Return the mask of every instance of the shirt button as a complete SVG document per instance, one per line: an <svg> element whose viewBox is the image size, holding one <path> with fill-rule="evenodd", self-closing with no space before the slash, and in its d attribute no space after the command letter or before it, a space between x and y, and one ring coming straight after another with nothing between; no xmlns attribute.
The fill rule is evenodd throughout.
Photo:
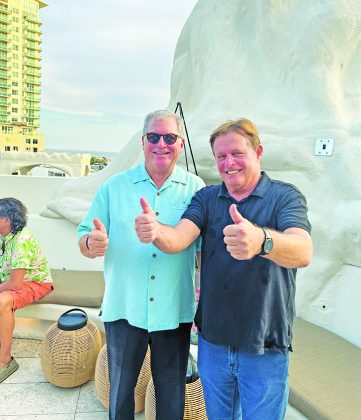
<svg viewBox="0 0 361 420"><path fill-rule="evenodd" d="M149 300L151 301L149 302L153 302L154 300L154 298L152 296Z"/></svg>
<svg viewBox="0 0 361 420"><path fill-rule="evenodd" d="M155 278L155 276L153 274L151 277L151 280L154 280Z"/></svg>
<svg viewBox="0 0 361 420"><path fill-rule="evenodd" d="M155 215L158 216L159 216L159 212L155 212Z"/></svg>
<svg viewBox="0 0 361 420"><path fill-rule="evenodd" d="M156 257L156 253L153 253L152 256L154 259Z"/></svg>
<svg viewBox="0 0 361 420"><path fill-rule="evenodd" d="M160 196L160 192L157 192L157 196Z"/></svg>

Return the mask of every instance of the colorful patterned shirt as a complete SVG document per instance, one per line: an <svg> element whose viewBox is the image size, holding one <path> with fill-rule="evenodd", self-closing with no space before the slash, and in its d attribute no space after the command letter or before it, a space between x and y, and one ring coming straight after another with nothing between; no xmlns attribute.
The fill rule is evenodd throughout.
<svg viewBox="0 0 361 420"><path fill-rule="evenodd" d="M41 283L53 283L47 261L42 251L39 243L30 231L25 227L16 234L10 233L4 238L0 237L0 250L3 241L5 240L5 249L3 255L0 255L0 281L5 282L9 281L11 272L14 269L27 269L24 278L24 282L29 281L37 281Z"/></svg>

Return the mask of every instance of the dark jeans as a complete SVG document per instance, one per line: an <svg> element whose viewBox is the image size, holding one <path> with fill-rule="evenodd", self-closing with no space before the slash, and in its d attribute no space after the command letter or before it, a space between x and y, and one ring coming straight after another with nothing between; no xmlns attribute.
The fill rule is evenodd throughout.
<svg viewBox="0 0 361 420"><path fill-rule="evenodd" d="M105 322L110 386L109 409L109 420L134 420L134 391L142 364L149 344L151 351L151 364L152 376L155 388L157 420L182 420L184 414L185 392L185 381L189 352L191 323L180 324L178 329L152 332L132 326L125 320L119 320L112 322Z"/></svg>

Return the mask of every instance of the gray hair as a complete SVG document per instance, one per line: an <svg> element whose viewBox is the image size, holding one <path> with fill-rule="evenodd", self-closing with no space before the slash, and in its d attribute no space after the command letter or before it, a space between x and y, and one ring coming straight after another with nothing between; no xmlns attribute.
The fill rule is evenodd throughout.
<svg viewBox="0 0 361 420"><path fill-rule="evenodd" d="M24 204L20 201L14 198L2 198L0 201L0 217L9 219L11 224L11 233L16 233L22 230L26 226L27 222L27 209Z"/></svg>
<svg viewBox="0 0 361 420"><path fill-rule="evenodd" d="M182 118L176 114L168 110L156 110L146 115L146 116L144 120L143 131L143 135L147 133L147 130L150 123L153 119L160 120L169 118L173 118L176 122L178 127L178 133L173 133L175 134L179 134L177 135L184 139L184 126Z"/></svg>

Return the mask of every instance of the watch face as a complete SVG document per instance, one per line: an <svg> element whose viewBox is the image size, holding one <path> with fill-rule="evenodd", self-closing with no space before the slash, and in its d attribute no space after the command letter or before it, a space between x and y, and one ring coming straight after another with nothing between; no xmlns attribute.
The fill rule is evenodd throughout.
<svg viewBox="0 0 361 420"><path fill-rule="evenodd" d="M263 251L267 254L268 254L272 251L273 247L273 240L271 238L267 238L264 243L263 247Z"/></svg>

